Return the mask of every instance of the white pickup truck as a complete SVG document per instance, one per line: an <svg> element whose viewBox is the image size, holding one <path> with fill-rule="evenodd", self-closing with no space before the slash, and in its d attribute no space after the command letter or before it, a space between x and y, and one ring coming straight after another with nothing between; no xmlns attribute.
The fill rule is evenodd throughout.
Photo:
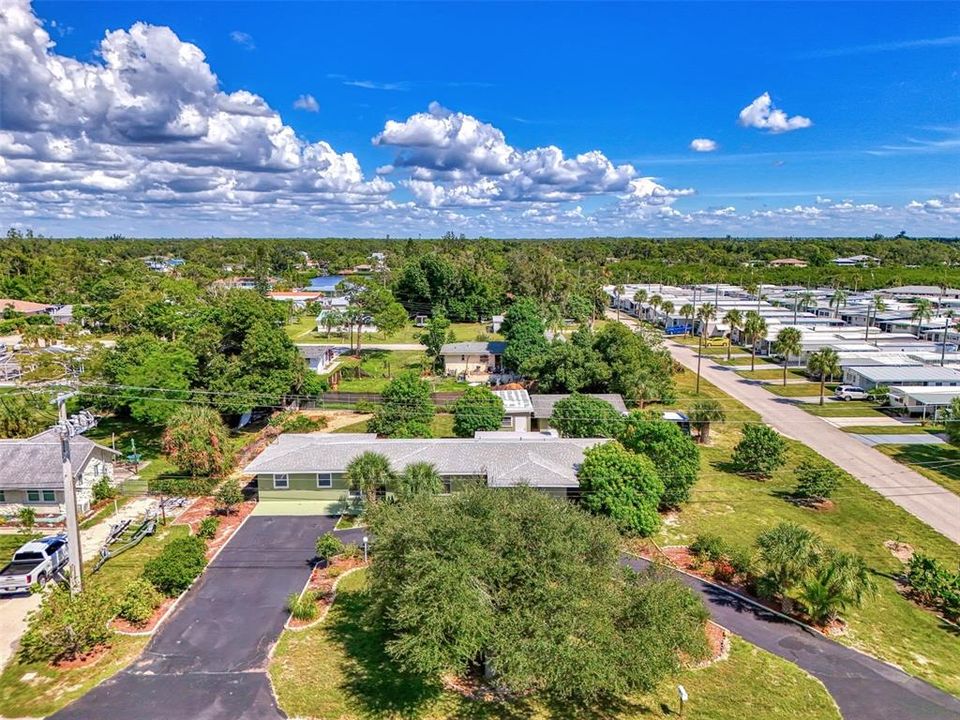
<svg viewBox="0 0 960 720"><path fill-rule="evenodd" d="M68 561L67 541L65 535L55 535L28 542L19 548L14 555L11 562L0 571L0 594L27 592L34 583L44 584L55 577L58 572Z"/></svg>

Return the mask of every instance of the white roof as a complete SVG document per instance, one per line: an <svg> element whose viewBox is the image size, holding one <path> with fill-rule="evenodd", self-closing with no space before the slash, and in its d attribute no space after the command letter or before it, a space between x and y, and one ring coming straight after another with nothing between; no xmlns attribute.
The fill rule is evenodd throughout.
<svg viewBox="0 0 960 720"><path fill-rule="evenodd" d="M504 409L507 414L514 414L533 413L534 408L528 392L523 389L512 389L510 390L496 390L492 392L503 401Z"/></svg>

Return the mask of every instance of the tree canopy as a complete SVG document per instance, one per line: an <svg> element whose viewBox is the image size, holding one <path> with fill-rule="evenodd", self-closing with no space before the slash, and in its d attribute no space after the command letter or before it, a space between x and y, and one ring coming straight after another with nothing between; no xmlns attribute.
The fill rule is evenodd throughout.
<svg viewBox="0 0 960 720"><path fill-rule="evenodd" d="M602 399L575 393L558 401L554 406L550 423L563 437L588 438L614 438L620 433L623 425L623 417L608 402Z"/></svg>
<svg viewBox="0 0 960 720"><path fill-rule="evenodd" d="M615 440L592 447L584 452L584 460L577 472L583 506L593 512L610 517L623 532L645 537L651 535L659 528L660 520L657 510L664 492L664 486L652 461L645 456L629 451Z"/></svg>
<svg viewBox="0 0 960 720"><path fill-rule="evenodd" d="M382 403L368 424L369 430L385 437L403 438L418 437L431 437L432 433L430 426L434 411L429 384L421 379L413 371L400 374L388 383L382 393Z"/></svg>
<svg viewBox="0 0 960 720"><path fill-rule="evenodd" d="M467 388L454 404L454 422L453 429L456 436L461 437L473 437L477 431L492 431L500 429L504 414L504 405L501 399L486 387L479 386Z"/></svg>
<svg viewBox="0 0 960 720"><path fill-rule="evenodd" d="M691 489L697 479L700 468L700 456L698 446L675 423L662 420L652 420L635 410L627 419L620 437L622 444L628 449L646 456L651 460L664 486L664 490L660 500L661 508L675 508L689 500Z"/></svg>

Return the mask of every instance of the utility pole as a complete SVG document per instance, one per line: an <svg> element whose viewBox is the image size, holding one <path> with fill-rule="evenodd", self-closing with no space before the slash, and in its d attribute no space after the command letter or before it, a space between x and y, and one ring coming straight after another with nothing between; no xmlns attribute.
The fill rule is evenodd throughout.
<svg viewBox="0 0 960 720"><path fill-rule="evenodd" d="M76 489L70 454L70 437L78 431L78 426L68 421L66 411L66 402L76 394L71 392L58 395L54 401L58 407L58 428L60 436L64 491L64 495L69 563L69 581L71 593L75 595L82 591L82 559L77 511Z"/></svg>

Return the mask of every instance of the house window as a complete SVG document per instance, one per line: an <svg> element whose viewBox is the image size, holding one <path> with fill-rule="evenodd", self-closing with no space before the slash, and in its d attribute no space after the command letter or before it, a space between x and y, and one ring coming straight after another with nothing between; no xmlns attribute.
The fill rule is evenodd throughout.
<svg viewBox="0 0 960 720"><path fill-rule="evenodd" d="M56 501L55 491L51 490L27 490L27 501L30 503L52 503Z"/></svg>
<svg viewBox="0 0 960 720"><path fill-rule="evenodd" d="M513 418L510 416L504 416L501 421L501 427L508 428L513 428Z"/></svg>
<svg viewBox="0 0 960 720"><path fill-rule="evenodd" d="M332 488L332 473L317 473L316 478L316 485L318 489L327 488Z"/></svg>
<svg viewBox="0 0 960 720"><path fill-rule="evenodd" d="M0 490L0 503L6 502L5 496L5 492L4 490Z"/></svg>
<svg viewBox="0 0 960 720"><path fill-rule="evenodd" d="M442 485L443 487L442 494L447 495L452 494L452 479L448 477L442 477Z"/></svg>
<svg viewBox="0 0 960 720"><path fill-rule="evenodd" d="M288 474L274 474L273 479L273 485L274 489L289 489L289 479Z"/></svg>
<svg viewBox="0 0 960 720"><path fill-rule="evenodd" d="M101 473L101 465L98 463L94 463L93 468L93 476L96 478L100 477Z"/></svg>

